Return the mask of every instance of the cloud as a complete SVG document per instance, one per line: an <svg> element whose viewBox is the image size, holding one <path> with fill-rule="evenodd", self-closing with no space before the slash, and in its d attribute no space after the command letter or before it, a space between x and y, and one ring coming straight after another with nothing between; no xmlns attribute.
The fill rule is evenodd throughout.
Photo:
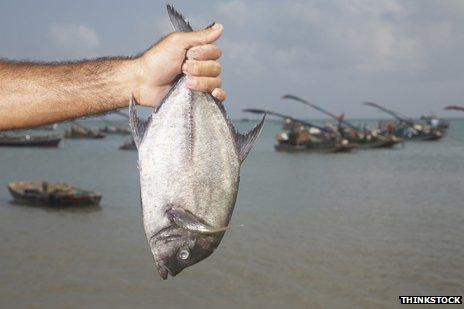
<svg viewBox="0 0 464 309"><path fill-rule="evenodd" d="M234 0L229 2L220 2L217 6L216 11L220 18L224 19L230 22L235 25L242 26L246 24L251 18L250 9L245 3L244 1L238 0Z"/></svg>
<svg viewBox="0 0 464 309"><path fill-rule="evenodd" d="M79 24L80 25L72 24L51 24L49 31L49 35L52 42L55 46L71 57L92 57L97 55L97 52L101 44L100 38L95 30L85 25Z"/></svg>

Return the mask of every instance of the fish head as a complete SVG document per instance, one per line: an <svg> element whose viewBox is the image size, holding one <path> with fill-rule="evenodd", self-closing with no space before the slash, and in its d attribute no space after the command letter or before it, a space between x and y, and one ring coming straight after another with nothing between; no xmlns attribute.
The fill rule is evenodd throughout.
<svg viewBox="0 0 464 309"><path fill-rule="evenodd" d="M171 226L153 237L150 241L150 245L154 258L156 267L160 275L163 279L167 279L168 275L175 276L184 269L197 263L206 258L215 250L219 243L218 236L201 234L177 227Z"/></svg>

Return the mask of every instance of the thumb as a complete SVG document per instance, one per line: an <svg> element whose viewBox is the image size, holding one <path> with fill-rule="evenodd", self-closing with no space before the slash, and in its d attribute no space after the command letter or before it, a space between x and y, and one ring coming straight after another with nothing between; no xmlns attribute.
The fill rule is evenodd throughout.
<svg viewBox="0 0 464 309"><path fill-rule="evenodd" d="M191 32L182 32L178 34L183 42L186 49L199 45L209 44L214 42L220 37L223 32L223 27L220 23L215 23L212 27L205 29L197 31Z"/></svg>

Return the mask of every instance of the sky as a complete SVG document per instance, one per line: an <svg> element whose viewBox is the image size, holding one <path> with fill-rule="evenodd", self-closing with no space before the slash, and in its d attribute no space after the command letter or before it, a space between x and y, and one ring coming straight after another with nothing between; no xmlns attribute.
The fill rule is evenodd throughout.
<svg viewBox="0 0 464 309"><path fill-rule="evenodd" d="M294 102L281 100L282 95L289 93L302 97L335 113L344 112L351 118L377 118L385 115L360 103L366 101L375 101L410 116L435 113L444 116L457 116L456 112L443 111L444 106L453 104L464 105L464 0L322 0L318 1L284 0L178 1L169 2L189 19L194 28L201 28L216 20L226 27L223 36L218 43L222 49L223 87L228 93L226 108L232 118L247 117L241 110L249 107L266 108L305 118L320 118L320 114ZM0 0L0 58L20 60L60 61L107 56L136 55L171 31L165 8L166 2L151 0L81 0Z"/></svg>

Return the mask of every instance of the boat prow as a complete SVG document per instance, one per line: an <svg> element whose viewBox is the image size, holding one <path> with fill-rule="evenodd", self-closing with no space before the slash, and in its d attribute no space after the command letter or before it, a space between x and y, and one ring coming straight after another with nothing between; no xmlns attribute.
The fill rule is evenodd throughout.
<svg viewBox="0 0 464 309"><path fill-rule="evenodd" d="M8 184L8 189L15 202L27 204L58 207L79 206L95 206L99 204L102 197L101 195L92 191L80 189L63 182L31 181L33 182L12 182Z"/></svg>

